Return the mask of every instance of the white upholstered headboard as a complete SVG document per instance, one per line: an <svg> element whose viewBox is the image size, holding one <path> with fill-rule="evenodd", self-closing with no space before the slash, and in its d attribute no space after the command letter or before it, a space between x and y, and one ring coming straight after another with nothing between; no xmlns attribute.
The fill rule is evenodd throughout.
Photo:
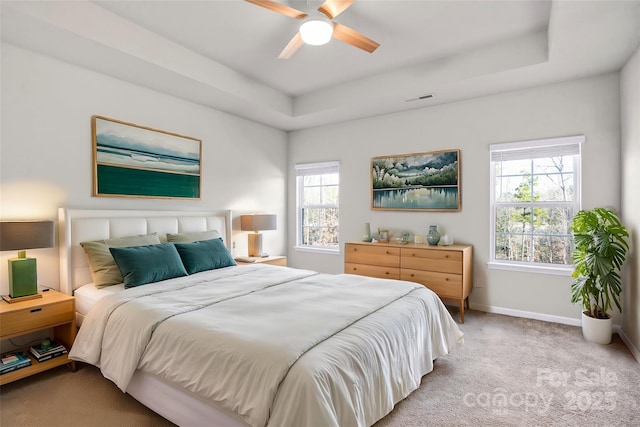
<svg viewBox="0 0 640 427"><path fill-rule="evenodd" d="M211 230L217 230L227 246L231 251L231 223L232 219L230 210L219 210L200 212L180 211L102 210L87 210L59 208L58 217L59 222L60 280L60 292L72 295L74 290L83 285L92 282L88 264L83 250L79 242L122 237L133 235L147 234L155 232L164 237L168 233L180 233Z"/></svg>

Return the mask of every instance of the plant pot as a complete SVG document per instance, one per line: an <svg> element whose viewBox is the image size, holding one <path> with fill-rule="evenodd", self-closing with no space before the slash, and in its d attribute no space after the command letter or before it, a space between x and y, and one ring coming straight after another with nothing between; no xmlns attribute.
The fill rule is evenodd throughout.
<svg viewBox="0 0 640 427"><path fill-rule="evenodd" d="M599 319L588 316L583 311L582 316L582 327L583 337L588 341L600 344L610 344L612 335L612 319Z"/></svg>

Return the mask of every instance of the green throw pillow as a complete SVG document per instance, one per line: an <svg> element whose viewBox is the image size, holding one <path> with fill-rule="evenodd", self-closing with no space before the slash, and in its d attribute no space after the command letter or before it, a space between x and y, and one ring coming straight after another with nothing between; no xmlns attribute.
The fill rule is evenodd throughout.
<svg viewBox="0 0 640 427"><path fill-rule="evenodd" d="M175 247L172 243L163 243L154 245L119 248L111 248L109 249L121 273L124 280L125 288L129 288L182 276L186 276L187 273Z"/></svg>
<svg viewBox="0 0 640 427"><path fill-rule="evenodd" d="M161 243L156 232L151 234L132 236L85 242L80 243L86 254L94 284L98 288L119 284L123 282L123 278L109 250L110 247L127 247L149 245Z"/></svg>
<svg viewBox="0 0 640 427"><path fill-rule="evenodd" d="M191 243L192 242L207 240L216 239L221 237L217 230L209 230L208 231L204 231L184 233L177 233L175 234L167 233L167 242Z"/></svg>
<svg viewBox="0 0 640 427"><path fill-rule="evenodd" d="M221 238L208 240L191 243L174 243L184 266L189 274L193 274L198 272L231 266L235 266L236 264L233 258L225 246Z"/></svg>

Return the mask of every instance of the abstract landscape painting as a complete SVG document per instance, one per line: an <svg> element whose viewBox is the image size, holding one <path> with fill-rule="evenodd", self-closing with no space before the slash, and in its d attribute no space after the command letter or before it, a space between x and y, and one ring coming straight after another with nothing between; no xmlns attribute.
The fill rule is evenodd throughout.
<svg viewBox="0 0 640 427"><path fill-rule="evenodd" d="M377 210L453 211L459 211L461 207L460 178L460 150L445 150L439 151L411 154L375 157L371 161L372 209Z"/></svg>
<svg viewBox="0 0 640 427"><path fill-rule="evenodd" d="M94 196L109 196L200 199L201 169L201 140L168 132L153 129L99 116L92 116L92 122L94 153Z"/></svg>

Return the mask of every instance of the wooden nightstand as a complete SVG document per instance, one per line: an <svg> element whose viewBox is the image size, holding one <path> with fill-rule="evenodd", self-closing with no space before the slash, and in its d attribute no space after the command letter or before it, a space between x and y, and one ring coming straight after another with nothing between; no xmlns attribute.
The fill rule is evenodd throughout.
<svg viewBox="0 0 640 427"><path fill-rule="evenodd" d="M22 302L9 304L4 301L0 302L0 340L3 340L43 330L53 328L54 333L52 338L64 345L69 351L76 337L75 297L51 290L43 293L43 298L29 300ZM61 365L69 364L72 370L75 371L75 362L68 358L67 354L39 363L32 358L32 365L0 376L0 386ZM29 349L21 349L29 355Z"/></svg>
<svg viewBox="0 0 640 427"><path fill-rule="evenodd" d="M245 262L238 259L235 260L238 265L249 265L259 263L264 263L274 265L283 266L287 266L287 256L269 256L267 257L255 257L253 262Z"/></svg>

